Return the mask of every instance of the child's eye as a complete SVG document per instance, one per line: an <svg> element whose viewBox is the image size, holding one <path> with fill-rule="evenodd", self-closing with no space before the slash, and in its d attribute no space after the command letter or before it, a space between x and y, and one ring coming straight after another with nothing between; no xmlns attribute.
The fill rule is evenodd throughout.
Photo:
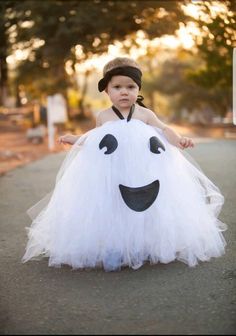
<svg viewBox="0 0 236 336"><path fill-rule="evenodd" d="M108 149L103 153L106 154L110 154L115 151L118 145L118 142L116 138L111 134L106 134L100 142L99 144L99 148L101 149L105 147Z"/></svg>
<svg viewBox="0 0 236 336"><path fill-rule="evenodd" d="M165 148L161 141L155 136L154 136L150 138L150 148L151 152L156 153L154 154L159 154L161 153L159 149L163 149L161 150L165 151Z"/></svg>
<svg viewBox="0 0 236 336"><path fill-rule="evenodd" d="M119 89L120 87L120 85L115 85L114 88Z"/></svg>
<svg viewBox="0 0 236 336"><path fill-rule="evenodd" d="M130 89L134 89L136 87L133 85L129 85L128 88Z"/></svg>

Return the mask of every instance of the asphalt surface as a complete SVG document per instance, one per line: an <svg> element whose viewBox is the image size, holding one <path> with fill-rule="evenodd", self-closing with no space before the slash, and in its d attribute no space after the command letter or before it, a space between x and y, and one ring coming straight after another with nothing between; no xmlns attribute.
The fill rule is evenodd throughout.
<svg viewBox="0 0 236 336"><path fill-rule="evenodd" d="M0 295L1 302L0 321L0 334L47 334L52 335L61 334L126 334L130 335L159 334L182 334L186 335L201 334L213 335L218 334L235 334L236 330L235 242L236 230L236 178L235 174L236 160L236 140L206 141L201 142L193 149L189 151L199 164L205 173L221 190L225 197L225 203L219 218L228 225L228 230L224 233L227 243L225 255L191 268L180 262L152 265L146 264L136 271L126 268L118 272L107 273L100 269L86 270L73 270L69 267L55 268L48 267L46 259L21 264L27 239L25 227L31 225L26 210L51 190L54 184L56 173L60 166L64 157L64 153L49 155L43 159L12 171L0 178L0 225L1 233L0 260L1 264Z"/></svg>

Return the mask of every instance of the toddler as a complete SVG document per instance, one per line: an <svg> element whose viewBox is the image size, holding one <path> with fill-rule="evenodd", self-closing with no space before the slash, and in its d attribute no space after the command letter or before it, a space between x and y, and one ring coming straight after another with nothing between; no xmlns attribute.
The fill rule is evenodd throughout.
<svg viewBox="0 0 236 336"><path fill-rule="evenodd" d="M103 267L105 271L114 271L126 266L137 269L147 262L152 264L169 262L179 260L193 267L200 261L207 261L224 253L225 241L222 232L226 227L218 218L224 199L218 188L198 169L183 156L181 150L195 145L191 139L178 135L175 131L159 120L153 112L144 106L142 99L138 94L141 87L141 79L142 73L138 64L130 58L115 58L104 67L104 75L98 84L99 92L105 91L111 100L112 106L98 114L95 128L80 136L66 135L59 138L59 142L73 145L59 171L53 192L29 211L33 221L28 231L29 238L23 259L24 263L32 258L41 256L48 257L49 265L58 267L64 264L70 265L74 269Z"/></svg>
<svg viewBox="0 0 236 336"><path fill-rule="evenodd" d="M158 119L154 112L146 108L143 104L139 105L134 103L140 103L138 92L141 88L141 78L142 74L139 66L133 59L122 57L118 57L108 63L104 68L103 74L105 77L99 82L99 91L105 90L109 97L114 107L118 109L126 119L132 105L135 104L135 107L132 118L140 120L149 125L155 126L162 130L165 136L170 143L182 149L194 146L193 140L189 138L180 136L172 129ZM96 127L102 126L105 122L119 118L113 111L111 107L99 113L96 122ZM69 144L73 144L78 140L78 136L68 134L60 137L58 140L59 143Z"/></svg>

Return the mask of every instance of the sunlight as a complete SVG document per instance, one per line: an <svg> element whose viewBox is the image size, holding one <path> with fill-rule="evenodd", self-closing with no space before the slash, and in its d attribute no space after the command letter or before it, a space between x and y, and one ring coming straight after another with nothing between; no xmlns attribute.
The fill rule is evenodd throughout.
<svg viewBox="0 0 236 336"><path fill-rule="evenodd" d="M29 54L29 50L27 49L22 49L24 50L18 49L12 54L13 55L8 56L6 60L9 65L13 65L16 61L20 61L25 60L28 58Z"/></svg>
<svg viewBox="0 0 236 336"><path fill-rule="evenodd" d="M127 56L137 60L141 56L145 56L150 48L168 49L172 50L181 47L185 49L190 49L194 47L194 41L193 37L201 34L195 22L190 22L186 25L180 22L179 28L176 32L176 35L167 35L149 40L141 29L137 31L135 37L135 41L137 45L132 46L132 39L127 39L122 43L118 41L108 46L108 52L99 56L95 55L91 56L87 59L83 51L83 47L79 44L75 46L75 55L78 63L75 66L75 70L77 74L84 73L93 69L101 72L104 65L106 63L118 55L122 57ZM18 62L26 59L30 57L30 51L34 48L40 48L44 43L44 41L39 39L35 39L32 44L29 42L27 43L32 45L26 49L26 45L18 46L17 47L13 54L7 57L7 62L12 68ZM191 16L196 19L203 18L203 13L201 9L201 1L191 1L193 2L186 5L181 5L181 6L186 14ZM225 5L221 2L212 0L210 9L213 16L219 13L224 13L225 9ZM74 71L72 65L72 61L67 61L65 68L68 75L72 75ZM96 37L93 43L95 47L100 44L100 39ZM131 46L128 54L124 50L124 46L128 48ZM26 21L27 25L33 23ZM208 21L208 16L204 18ZM12 35L14 32L13 28Z"/></svg>
<svg viewBox="0 0 236 336"><path fill-rule="evenodd" d="M102 55L97 57L96 55L87 60L82 64L79 65L79 71L83 72L87 70L92 67L100 72L102 69L104 64L110 60L118 55L123 56L127 56L136 59L147 54L148 48L153 48L157 47L165 49L175 49L181 47L186 49L190 49L194 47L194 40L193 36L197 36L200 35L200 31L197 26L195 22L190 22L186 25L180 22L179 28L176 33L176 35L165 35L159 38L155 38L151 40L147 39L144 32L141 30L137 31L135 40L138 46L131 47L128 55L123 52L121 42L116 42L108 47L108 52ZM193 2L186 5L181 5L186 14L191 16L196 19L200 19L199 18L208 20L208 18L201 9L201 1L191 1ZM221 2L217 1L213 1L210 3L211 7L211 14L215 15L218 13L224 13L225 9L225 5ZM127 46L131 45L131 40L127 40L122 43ZM96 40L95 43L99 43Z"/></svg>
<svg viewBox="0 0 236 336"><path fill-rule="evenodd" d="M121 57L130 57L136 60L136 59L147 54L148 49L153 49L157 48L164 49L175 49L181 46L186 49L191 49L194 45L193 34L199 34L199 31L194 23L185 26L181 24L176 36L172 35L165 35L159 38L155 38L151 40L147 39L145 34L142 30L137 31L135 37L135 41L137 45L131 47L128 54L123 49L123 45L129 46L132 45L132 41L129 38L122 43L118 41L108 47L108 52L103 54L100 56L95 55L84 61L79 62L75 67L77 73L85 73L85 72L93 69L101 72L105 64L118 55ZM78 48L79 52L75 54L79 55L79 59L83 60L83 51L80 45Z"/></svg>
<svg viewBox="0 0 236 336"><path fill-rule="evenodd" d="M209 19L209 16L204 13L201 8L201 7L204 2L200 1L191 1L193 2L186 5L183 4L181 7L187 15L191 16L196 19L200 19L200 18L206 21L210 20ZM226 10L226 5L221 1L205 1L205 3L210 5L210 7L211 17L214 18L220 13L224 14Z"/></svg>
<svg viewBox="0 0 236 336"><path fill-rule="evenodd" d="M193 36L197 36L202 34L201 33L199 29L196 24L197 23L192 22L189 22L186 26L184 24L180 24L180 27L177 33L180 43L185 49L191 49L195 44Z"/></svg>
<svg viewBox="0 0 236 336"><path fill-rule="evenodd" d="M18 63L24 60L29 59L33 56L30 56L32 49L36 49L39 48L45 44L45 41L40 39L33 39L35 40L31 40L25 43L17 43L19 44L15 45L15 49L12 54L7 57L6 60L7 64L12 68L16 67ZM30 48L25 46L28 45L31 44Z"/></svg>
<svg viewBox="0 0 236 336"><path fill-rule="evenodd" d="M186 14L193 17L193 18L198 19L199 19L199 17L201 13L199 8L200 7L196 5L198 4L190 4L192 3L186 5L182 5L182 7L185 13Z"/></svg>

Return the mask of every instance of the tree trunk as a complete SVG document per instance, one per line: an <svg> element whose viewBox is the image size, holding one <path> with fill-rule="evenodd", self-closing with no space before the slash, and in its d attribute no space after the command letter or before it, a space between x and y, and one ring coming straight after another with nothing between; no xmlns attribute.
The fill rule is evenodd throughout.
<svg viewBox="0 0 236 336"><path fill-rule="evenodd" d="M87 70L84 75L84 81L81 92L81 98L79 102L79 114L78 119L87 119L87 116L85 114L84 103L85 97L87 93L88 83L88 78L90 74L90 70Z"/></svg>
<svg viewBox="0 0 236 336"><path fill-rule="evenodd" d="M3 48L3 46L0 50L0 105L4 105L6 101L7 95L7 86L8 72L6 58L6 48ZM5 39L5 35L4 38L1 42L2 43L6 46Z"/></svg>
<svg viewBox="0 0 236 336"><path fill-rule="evenodd" d="M15 88L15 93L16 103L16 107L20 107L22 105L21 103L19 91L19 84L17 80L16 79Z"/></svg>

